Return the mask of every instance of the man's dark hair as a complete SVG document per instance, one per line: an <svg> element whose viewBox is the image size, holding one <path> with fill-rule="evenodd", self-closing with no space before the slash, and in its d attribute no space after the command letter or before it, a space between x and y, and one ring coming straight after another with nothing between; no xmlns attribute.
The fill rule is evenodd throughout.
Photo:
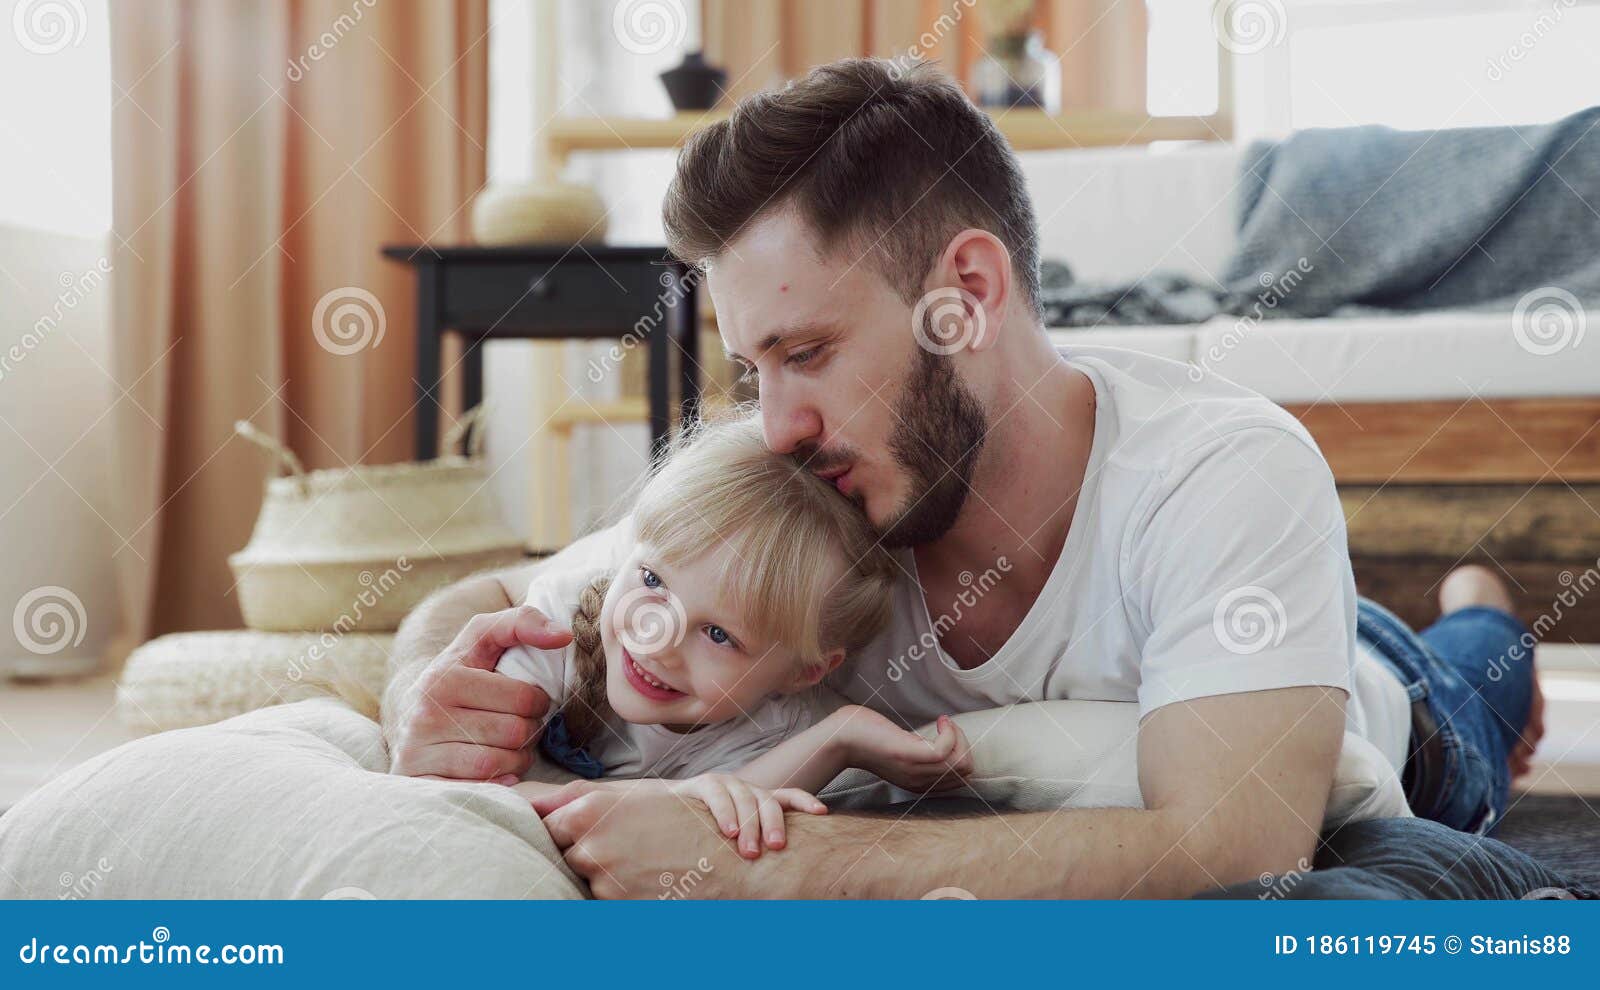
<svg viewBox="0 0 1600 990"><path fill-rule="evenodd" d="M1037 223L1015 155L987 115L974 106L955 83L929 63L916 63L907 69L883 59L853 58L820 66L781 90L759 93L740 102L729 118L695 133L683 148L665 201L663 219L669 246L675 255L692 263L715 257L750 223L780 209L793 209L817 237L821 251L848 250L861 254L910 306L921 296L923 280L953 235L972 226L990 231L1008 248L1017 280L1030 306L1038 313L1039 274Z"/></svg>

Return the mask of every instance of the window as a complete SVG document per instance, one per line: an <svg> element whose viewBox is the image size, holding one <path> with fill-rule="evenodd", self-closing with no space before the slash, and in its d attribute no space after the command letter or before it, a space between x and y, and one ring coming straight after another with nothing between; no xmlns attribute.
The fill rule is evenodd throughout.
<svg viewBox="0 0 1600 990"><path fill-rule="evenodd" d="M86 0L72 5L42 4L34 0L21 0L0 25L0 93L7 93L0 119L0 224L35 228L58 233L91 236L100 235L111 227L111 131L112 90L106 0Z"/></svg>

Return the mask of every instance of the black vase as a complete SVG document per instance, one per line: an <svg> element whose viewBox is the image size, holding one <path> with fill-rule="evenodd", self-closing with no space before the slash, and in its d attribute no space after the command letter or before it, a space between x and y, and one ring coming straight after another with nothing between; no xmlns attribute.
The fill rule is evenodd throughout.
<svg viewBox="0 0 1600 990"><path fill-rule="evenodd" d="M702 51L693 51L686 54L679 65L659 75L675 109L680 111L710 110L722 96L726 77L725 71L706 62Z"/></svg>

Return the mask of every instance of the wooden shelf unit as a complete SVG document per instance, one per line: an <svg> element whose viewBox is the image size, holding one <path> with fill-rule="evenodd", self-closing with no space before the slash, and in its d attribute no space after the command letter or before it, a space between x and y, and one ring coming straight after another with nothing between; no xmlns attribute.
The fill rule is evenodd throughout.
<svg viewBox="0 0 1600 990"><path fill-rule="evenodd" d="M997 127L1016 151L1056 150L1095 147L1141 145L1159 141L1231 141L1232 121L1227 115L1164 117L1117 111L1077 112L1053 116L1037 110L1011 110L991 114ZM680 147L693 132L727 118L730 112L719 110L700 113L686 113L667 118L565 117L552 120L544 131L550 155L559 166L574 152L609 152Z"/></svg>

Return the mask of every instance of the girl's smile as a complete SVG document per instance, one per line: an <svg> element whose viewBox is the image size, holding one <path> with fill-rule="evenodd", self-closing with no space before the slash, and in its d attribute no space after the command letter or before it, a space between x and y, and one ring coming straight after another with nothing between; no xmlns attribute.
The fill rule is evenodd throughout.
<svg viewBox="0 0 1600 990"><path fill-rule="evenodd" d="M628 685L646 698L660 702L670 702L687 696L686 692L675 689L643 667L624 646L620 650L623 660L623 672Z"/></svg>

